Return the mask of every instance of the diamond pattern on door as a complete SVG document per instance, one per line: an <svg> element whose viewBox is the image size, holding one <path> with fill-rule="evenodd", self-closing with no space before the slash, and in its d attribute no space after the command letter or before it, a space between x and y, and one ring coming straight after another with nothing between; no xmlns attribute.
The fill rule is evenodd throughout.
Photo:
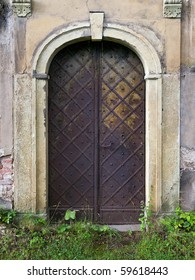
<svg viewBox="0 0 195 280"><path fill-rule="evenodd" d="M58 212L72 207L80 209L89 209L93 207L93 166L94 142L93 138L94 130L94 120L93 104L94 100L93 91L93 75L89 70L92 65L92 60L90 50L86 47L81 49L77 44L61 51L56 57L52 63L50 71L51 79L49 83L49 175L49 204L50 210Z"/></svg>
<svg viewBox="0 0 195 280"><path fill-rule="evenodd" d="M49 139L48 143L49 149L49 207L50 213L64 213L67 208L76 209L85 216L89 216L100 223L117 224L137 223L140 212L140 204L145 198L145 174L144 170L145 156L144 146L145 140L145 92L144 71L141 61L133 51L118 44L110 42L93 43L89 41L69 46L59 52L51 63L49 87Z"/></svg>
<svg viewBox="0 0 195 280"><path fill-rule="evenodd" d="M104 223L131 223L136 220L140 212L140 203L144 200L145 192L144 183L145 180L144 173L144 91L143 68L139 59L133 52L118 45L109 44L104 47L104 51L102 59L102 72L101 76L102 84L102 102L100 106L101 110L100 125L100 168L101 172L100 181L100 217ZM115 217L119 215L120 221Z"/></svg>

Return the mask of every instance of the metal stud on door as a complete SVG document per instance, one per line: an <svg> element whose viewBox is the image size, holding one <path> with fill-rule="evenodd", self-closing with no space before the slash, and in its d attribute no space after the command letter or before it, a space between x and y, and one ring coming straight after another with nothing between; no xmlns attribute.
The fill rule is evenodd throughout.
<svg viewBox="0 0 195 280"><path fill-rule="evenodd" d="M50 214L64 212L67 208L77 209L81 215L103 223L114 224L137 223L140 211L140 202L145 198L144 175L144 114L145 102L144 97L145 89L143 68L141 62L134 52L116 43L106 42L99 43L83 42L66 48L59 52L54 59L50 68L49 95L49 204Z"/></svg>

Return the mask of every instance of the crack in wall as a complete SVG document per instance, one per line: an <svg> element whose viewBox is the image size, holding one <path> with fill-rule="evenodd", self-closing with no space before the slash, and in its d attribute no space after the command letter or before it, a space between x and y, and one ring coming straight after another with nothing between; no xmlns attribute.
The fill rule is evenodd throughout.
<svg viewBox="0 0 195 280"><path fill-rule="evenodd" d="M88 11L90 12L89 5L89 0L86 0L86 6Z"/></svg>

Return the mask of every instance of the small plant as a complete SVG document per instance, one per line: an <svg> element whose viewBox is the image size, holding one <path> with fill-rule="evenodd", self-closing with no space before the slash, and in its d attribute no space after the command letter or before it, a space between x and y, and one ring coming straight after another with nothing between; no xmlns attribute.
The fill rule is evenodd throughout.
<svg viewBox="0 0 195 280"><path fill-rule="evenodd" d="M59 234L63 233L67 231L71 228L71 226L66 224L62 224L60 225L56 228L56 232Z"/></svg>
<svg viewBox="0 0 195 280"><path fill-rule="evenodd" d="M112 230L108 227L110 226L105 225L101 225L103 226L95 224L91 224L91 229L96 232L100 232L98 233L103 232L109 232Z"/></svg>
<svg viewBox="0 0 195 280"><path fill-rule="evenodd" d="M47 220L46 217L42 216L32 213L25 213L21 215L17 215L17 218L15 220L17 227L25 229L28 229L33 231L40 230L44 227L47 228L49 225Z"/></svg>
<svg viewBox="0 0 195 280"><path fill-rule="evenodd" d="M58 234L61 234L71 229L72 222L75 221L76 217L76 210L72 210L68 209L67 211L66 209L66 212L64 216L64 220L68 222L69 220L70 224L65 223L67 224L65 224L63 223L58 226L56 230Z"/></svg>
<svg viewBox="0 0 195 280"><path fill-rule="evenodd" d="M141 222L141 226L140 227L142 231L147 230L151 227L152 227L153 223L152 218L153 215L150 204L145 206L144 204L141 204L141 207L142 211L140 215L139 221Z"/></svg>
<svg viewBox="0 0 195 280"><path fill-rule="evenodd" d="M9 224L13 223L13 220L16 215L16 211L12 210L10 210L0 209L0 222L4 223L5 224Z"/></svg>
<svg viewBox="0 0 195 280"><path fill-rule="evenodd" d="M46 226L47 224L47 220L45 218L41 217L35 217L34 220L35 225L40 226Z"/></svg>
<svg viewBox="0 0 195 280"><path fill-rule="evenodd" d="M70 222L75 220L76 218L76 210L72 210L68 209L65 214L64 218L66 221L70 221Z"/></svg>
<svg viewBox="0 0 195 280"><path fill-rule="evenodd" d="M182 231L188 232L195 231L195 213L194 211L188 212L183 211L179 206L175 211L175 214L169 217L167 217L161 220L161 224L165 226L165 227L169 232Z"/></svg>

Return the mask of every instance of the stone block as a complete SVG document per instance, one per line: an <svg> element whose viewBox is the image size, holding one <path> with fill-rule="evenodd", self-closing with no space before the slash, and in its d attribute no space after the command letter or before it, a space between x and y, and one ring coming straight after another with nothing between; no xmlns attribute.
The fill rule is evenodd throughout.
<svg viewBox="0 0 195 280"><path fill-rule="evenodd" d="M162 129L163 161L163 172L162 170L163 178L162 184L163 188L162 195L162 200L163 210L167 212L172 212L179 204L179 196L180 174L180 112L180 105L179 107L180 99L180 87L179 74L173 74L171 75L164 75L163 80L163 120L162 124L163 130Z"/></svg>
<svg viewBox="0 0 195 280"><path fill-rule="evenodd" d="M104 13L102 12L90 12L90 16L91 32L91 37L93 41L101 41L102 39L103 33L103 29Z"/></svg>
<svg viewBox="0 0 195 280"><path fill-rule="evenodd" d="M14 156L15 154L14 162L15 170L14 183L15 189L14 194L15 198L14 201L14 205L18 211L31 211L31 192L30 192L32 185L32 154L31 150L32 146L31 144L32 138L32 128L31 95L31 80L29 75L25 74L19 74L15 76L15 93L14 106L15 110L14 131L15 132L14 137Z"/></svg>

